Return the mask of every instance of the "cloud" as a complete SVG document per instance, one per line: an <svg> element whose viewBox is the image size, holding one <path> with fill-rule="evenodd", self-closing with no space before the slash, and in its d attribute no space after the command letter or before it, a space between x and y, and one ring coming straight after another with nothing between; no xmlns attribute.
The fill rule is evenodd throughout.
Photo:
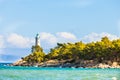
<svg viewBox="0 0 120 80"><path fill-rule="evenodd" d="M74 42L81 41L85 42L100 41L102 37L106 36L111 40L117 39L119 38L118 36L103 32L99 34L97 33L92 33L85 36L81 38L77 38L74 34L67 32L58 32L54 34L49 33L45 32L41 32L40 35L40 37L41 47L49 49L50 48L55 47L57 43L61 43ZM16 48L28 48L35 44L34 36L33 38L27 37L14 33L10 34L8 36L4 36L4 38L1 34L0 37L0 48L11 48L9 47Z"/></svg>
<svg viewBox="0 0 120 80"><path fill-rule="evenodd" d="M55 46L57 42L57 39L53 34L45 32L41 32L40 35L40 42L41 46L45 49L47 49L51 48Z"/></svg>
<svg viewBox="0 0 120 80"><path fill-rule="evenodd" d="M0 52L1 50L0 55L0 62L2 62L11 61L9 60L15 61L19 59L24 56L29 54L31 49L30 47L35 44L34 40L35 42L34 38L36 36L33 36L33 38L23 36L16 33L13 33L6 36L7 35L0 35ZM40 38L41 46L45 51L46 49L49 50L51 48L55 47L57 44L57 42L63 43L70 42L74 42L81 41L85 42L100 41L102 37L106 36L111 40L118 39L119 37L115 35L104 32L100 33L101 34L95 33L91 33L85 36L80 39L73 34L74 33L65 32L61 32L53 33L55 34L45 32L41 32L40 34ZM8 59L6 58L11 57ZM14 58L16 59L11 59ZM48 52L47 50L46 52Z"/></svg>
<svg viewBox="0 0 120 80"><path fill-rule="evenodd" d="M29 52L30 53L31 46L34 45L35 42L34 37L36 36L33 36L33 38L23 36L16 33L13 33L6 36L5 34L4 38L1 34L0 39L0 47L3 47L4 44L6 46L5 49L0 49L2 51L0 55L0 62L13 62L21 58L21 57L26 55L27 53L27 56ZM60 32L53 34L45 32L41 32L40 35L40 39L41 47L46 51L44 52L49 52L45 50L49 50L51 48L55 47L57 44L57 42L67 42L71 41L76 40L76 38L74 34L66 32ZM30 49L25 49L28 48Z"/></svg>
<svg viewBox="0 0 120 80"><path fill-rule="evenodd" d="M54 34L49 33L45 32L41 32L43 33L40 33L41 45L43 48L48 49L56 46L57 43L62 43L73 42L82 41L87 43L88 42L93 42L100 41L102 37L106 36L111 40L118 39L119 37L115 35L110 34L105 32L99 33L101 34L95 33L94 32L85 36L80 39L75 36L74 34L67 32L58 32Z"/></svg>
<svg viewBox="0 0 120 80"><path fill-rule="evenodd" d="M66 32L59 32L55 34L48 33L44 32L40 33L40 38L42 41L46 41L51 44L56 44L57 42L61 42L61 40L65 40L69 41L76 40L76 36L74 34Z"/></svg>
<svg viewBox="0 0 120 80"><path fill-rule="evenodd" d="M99 34L97 33L92 33L87 35L80 39L84 42L93 42L100 41L102 37L108 36L107 37L111 40L118 39L119 37L115 35L110 34L105 32L103 32Z"/></svg>
<svg viewBox="0 0 120 80"><path fill-rule="evenodd" d="M74 34L66 32L59 32L57 33L56 33L58 37L66 39L75 40L76 40L76 36Z"/></svg>
<svg viewBox="0 0 120 80"><path fill-rule="evenodd" d="M44 32L40 33L40 35L41 45L46 48L51 48L55 46L56 46L57 43L60 42L58 43L72 42L76 40L76 36L74 34L67 32L58 32L54 34L49 33L45 32Z"/></svg>
<svg viewBox="0 0 120 80"><path fill-rule="evenodd" d="M58 40L57 42L62 43L73 42L77 41L77 39L75 35L71 33L67 32L60 32L56 33L56 36Z"/></svg>
<svg viewBox="0 0 120 80"><path fill-rule="evenodd" d="M11 34L7 37L7 41L9 44L19 48L25 48L30 47L33 43L34 42L33 39L25 37L24 37L21 35L15 34L17 33L13 33Z"/></svg>
<svg viewBox="0 0 120 80"><path fill-rule="evenodd" d="M43 32L41 33L40 34L40 39L43 41L47 41L47 43L54 44L57 42L57 39L53 34L49 33Z"/></svg>

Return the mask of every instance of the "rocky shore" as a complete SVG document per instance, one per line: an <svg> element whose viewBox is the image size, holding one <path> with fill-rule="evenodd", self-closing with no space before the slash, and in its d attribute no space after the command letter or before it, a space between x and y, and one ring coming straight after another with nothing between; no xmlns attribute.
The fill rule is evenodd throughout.
<svg viewBox="0 0 120 80"><path fill-rule="evenodd" d="M67 67L72 68L70 67L79 68L120 68L120 64L119 60L118 62L114 61L104 61L100 63L98 61L92 60L75 60L77 61L73 60L59 60L61 61L57 60L51 60L39 63L29 63L25 61L21 60L18 61L13 64L13 66L29 66L44 67L63 67L63 68Z"/></svg>

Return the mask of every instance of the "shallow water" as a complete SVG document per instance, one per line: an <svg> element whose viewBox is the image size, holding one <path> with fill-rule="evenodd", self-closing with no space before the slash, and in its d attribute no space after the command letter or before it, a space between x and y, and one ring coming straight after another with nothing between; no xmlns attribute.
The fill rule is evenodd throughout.
<svg viewBox="0 0 120 80"><path fill-rule="evenodd" d="M46 68L30 67L15 67L1 66L0 69L0 80L120 80L120 69L96 69L80 68Z"/></svg>

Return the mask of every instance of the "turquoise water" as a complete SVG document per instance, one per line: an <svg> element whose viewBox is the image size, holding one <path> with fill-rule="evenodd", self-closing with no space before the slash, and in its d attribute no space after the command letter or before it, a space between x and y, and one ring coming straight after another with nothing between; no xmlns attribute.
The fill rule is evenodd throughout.
<svg viewBox="0 0 120 80"><path fill-rule="evenodd" d="M74 69L76 68L46 68L30 67L15 67L1 66L0 69L0 80L120 80L120 69L92 69L78 68Z"/></svg>

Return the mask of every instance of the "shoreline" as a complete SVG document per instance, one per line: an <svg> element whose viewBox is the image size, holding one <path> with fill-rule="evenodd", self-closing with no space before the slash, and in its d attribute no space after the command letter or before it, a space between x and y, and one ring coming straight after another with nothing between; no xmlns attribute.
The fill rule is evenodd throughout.
<svg viewBox="0 0 120 80"><path fill-rule="evenodd" d="M114 62L108 61L100 63L96 62L98 61L88 60L83 60L72 62L72 60L61 60L63 61L55 60L49 60L44 62L38 63L29 63L25 61L21 60L18 61L12 64L12 66L21 66L36 67L53 67L68 68L120 68L120 66L119 62L113 61Z"/></svg>

